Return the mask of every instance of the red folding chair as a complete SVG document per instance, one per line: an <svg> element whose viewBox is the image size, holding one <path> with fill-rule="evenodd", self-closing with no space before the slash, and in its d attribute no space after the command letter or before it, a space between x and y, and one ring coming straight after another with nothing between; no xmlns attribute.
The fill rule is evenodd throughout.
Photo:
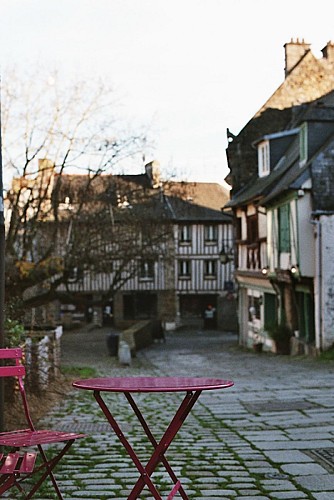
<svg viewBox="0 0 334 500"><path fill-rule="evenodd" d="M0 377L16 377L23 404L23 411L28 425L26 429L11 431L0 433L0 447L9 447L10 452L5 456L0 454L0 496L12 487L16 487L24 494L24 498L30 499L48 477L51 481L59 499L63 498L53 473L53 470L60 460L68 451L76 439L86 436L82 434L70 433L52 430L36 430L31 418L24 386L25 367L22 363L22 348L8 348L0 350L0 360L11 360L12 364L0 367ZM43 446L57 443L65 443L61 450L55 453L52 458L48 458ZM40 463L35 463L37 453L25 450L25 448L37 447L40 457ZM28 478L30 491L26 492L20 483ZM36 482L32 481L36 476Z"/></svg>

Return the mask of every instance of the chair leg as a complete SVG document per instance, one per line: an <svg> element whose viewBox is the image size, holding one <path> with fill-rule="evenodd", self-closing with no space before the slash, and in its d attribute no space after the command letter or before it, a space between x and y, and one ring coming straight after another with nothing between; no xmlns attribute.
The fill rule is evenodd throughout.
<svg viewBox="0 0 334 500"><path fill-rule="evenodd" d="M13 475L7 476L6 477L5 475L1 477L0 482L0 496L14 485L15 481L15 477Z"/></svg>
<svg viewBox="0 0 334 500"><path fill-rule="evenodd" d="M55 457L50 460L48 460L44 450L41 445L38 445L38 448L42 457L43 462L38 469L39 470L45 468L44 472L37 483L34 486L26 498L30 499L40 487L46 478L49 476L57 495L59 500L63 500L63 497L61 493L53 472L53 470L60 460L67 452L74 442L74 438L73 440L68 441L62 450Z"/></svg>

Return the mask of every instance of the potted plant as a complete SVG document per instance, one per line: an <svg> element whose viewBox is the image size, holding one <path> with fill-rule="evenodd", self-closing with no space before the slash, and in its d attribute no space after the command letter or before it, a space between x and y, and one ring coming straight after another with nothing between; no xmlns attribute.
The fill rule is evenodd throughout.
<svg viewBox="0 0 334 500"><path fill-rule="evenodd" d="M5 347L19 347L24 342L25 338L25 329L23 325L18 321L7 318L4 325L5 333Z"/></svg>
<svg viewBox="0 0 334 500"><path fill-rule="evenodd" d="M277 354L290 354L290 340L292 336L291 329L284 323L275 323L266 325L265 329L270 337L275 343L276 351Z"/></svg>

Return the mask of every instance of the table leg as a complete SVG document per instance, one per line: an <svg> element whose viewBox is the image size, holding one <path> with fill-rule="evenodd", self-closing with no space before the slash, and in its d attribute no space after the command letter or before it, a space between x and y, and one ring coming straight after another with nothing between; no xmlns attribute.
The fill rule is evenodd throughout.
<svg viewBox="0 0 334 500"><path fill-rule="evenodd" d="M129 393L126 393L125 395L133 409L145 432L154 448L155 448L159 445L150 430L142 414ZM179 481L175 474L164 455L162 454L161 459L169 475L175 484ZM178 489L183 489L182 487Z"/></svg>
<svg viewBox="0 0 334 500"><path fill-rule="evenodd" d="M144 488L145 482L148 487L156 500L162 500L160 495L150 478L146 471L144 467L139 460L135 452L130 444L124 435L116 421L110 412L106 404L101 396L99 391L94 391L94 396L115 433L119 439L133 461L141 475L142 479L143 477L144 484L141 490Z"/></svg>
<svg viewBox="0 0 334 500"><path fill-rule="evenodd" d="M128 393L125 394L136 414L146 434L155 448L155 450L145 468L146 473L151 477L159 462L162 462L174 483L178 487L174 487L168 498L169 500L173 498L177 491L179 491L181 496L184 500L188 500L188 497L181 484L172 470L165 456L164 455L198 398L202 391L189 392L189 390L184 398L179 407L175 415L171 421L159 443L157 443L142 415L130 394ZM140 477L137 482L127 500L136 500L144 487L144 481L143 477Z"/></svg>
<svg viewBox="0 0 334 500"><path fill-rule="evenodd" d="M159 462L162 462L173 482L174 486L167 499L172 500L178 491L184 500L190 500L167 460L165 454L168 448L200 395L202 391L201 390L193 392L188 391L185 396L159 443L157 442L149 428L143 416L130 393L125 392L126 397L143 428L151 443L155 449L145 468L141 463L132 447L124 435L100 394L100 391L94 391L94 396L111 426L136 466L140 474L140 476L127 499L129 500L136 500L146 484L155 499L163 500L150 478L157 466Z"/></svg>

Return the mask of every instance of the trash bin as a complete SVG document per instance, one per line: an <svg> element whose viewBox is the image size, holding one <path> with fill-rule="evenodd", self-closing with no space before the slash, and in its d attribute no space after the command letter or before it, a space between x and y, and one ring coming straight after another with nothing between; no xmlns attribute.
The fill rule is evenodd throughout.
<svg viewBox="0 0 334 500"><path fill-rule="evenodd" d="M119 337L120 335L116 333L109 333L106 338L108 351L110 356L117 356L118 354Z"/></svg>

